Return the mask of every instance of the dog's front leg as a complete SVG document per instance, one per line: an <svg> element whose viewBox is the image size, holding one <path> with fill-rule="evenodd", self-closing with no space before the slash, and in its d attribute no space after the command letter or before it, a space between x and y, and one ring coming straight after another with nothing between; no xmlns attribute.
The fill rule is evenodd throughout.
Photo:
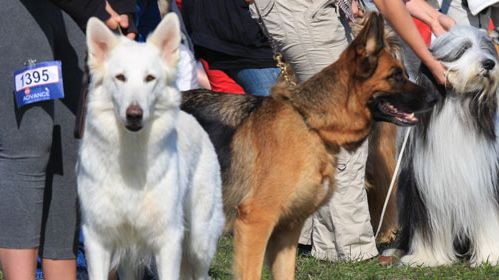
<svg viewBox="0 0 499 280"><path fill-rule="evenodd" d="M182 242L184 233L182 227L177 227L179 228L169 230L161 240L160 249L156 252L155 256L158 274L160 280L175 279L179 279L180 269L181 265L182 251Z"/></svg>
<svg viewBox="0 0 499 280"><path fill-rule="evenodd" d="M86 258L88 266L88 273L89 279L94 280L107 280L109 272L110 267L111 251L106 249L97 237L98 235L87 228L89 227L83 224L83 233L85 237L85 248Z"/></svg>
<svg viewBox="0 0 499 280"><path fill-rule="evenodd" d="M257 210L251 215L241 215L236 220L234 224L234 261L235 279L240 280L257 280L261 279L261 276L265 252L267 244L273 230L275 223L272 219L266 219L265 212L271 212L263 210L259 214Z"/></svg>
<svg viewBox="0 0 499 280"><path fill-rule="evenodd" d="M282 280L295 279L296 254L297 246L301 230L304 222L300 222L288 227L274 230L274 231L269 241L266 252L271 270L273 279L278 280Z"/></svg>
<svg viewBox="0 0 499 280"><path fill-rule="evenodd" d="M497 238L499 234L499 219L498 215L494 213L495 203L490 201L483 203L489 203L490 207L488 211L484 211L475 215L477 221L480 221L477 228L472 228L471 238L472 246L472 255L470 260L471 266L476 267L488 263L493 266L499 265L499 242Z"/></svg>

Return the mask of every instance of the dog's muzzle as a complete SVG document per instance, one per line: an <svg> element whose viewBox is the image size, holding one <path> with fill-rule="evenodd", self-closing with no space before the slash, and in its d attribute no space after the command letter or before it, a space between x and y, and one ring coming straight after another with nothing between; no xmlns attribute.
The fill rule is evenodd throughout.
<svg viewBox="0 0 499 280"><path fill-rule="evenodd" d="M138 104L134 103L127 108L126 113L126 123L125 125L128 130L133 131L137 131L141 129L142 127L143 111L141 107Z"/></svg>

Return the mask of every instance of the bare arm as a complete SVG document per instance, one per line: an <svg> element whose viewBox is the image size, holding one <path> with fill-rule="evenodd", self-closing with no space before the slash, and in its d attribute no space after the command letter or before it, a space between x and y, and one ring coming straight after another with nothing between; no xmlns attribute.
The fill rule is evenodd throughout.
<svg viewBox="0 0 499 280"><path fill-rule="evenodd" d="M445 69L441 63L434 58L426 46L426 45L419 32L402 0L373 0L379 10L385 17L399 35L409 46L427 67L429 68L433 75L439 83L444 84L446 80L445 75Z"/></svg>
<svg viewBox="0 0 499 280"><path fill-rule="evenodd" d="M448 31L451 27L455 25L455 21L451 18L446 15L441 13L438 11L424 0L410 0L405 2L406 7L410 14L415 17L427 24L435 35L438 36Z"/></svg>

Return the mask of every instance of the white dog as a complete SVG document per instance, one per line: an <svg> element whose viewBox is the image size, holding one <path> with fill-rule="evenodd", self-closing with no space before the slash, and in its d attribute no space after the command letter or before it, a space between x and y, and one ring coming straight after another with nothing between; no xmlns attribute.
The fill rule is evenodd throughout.
<svg viewBox="0 0 499 280"><path fill-rule="evenodd" d="M91 18L87 26L87 39L91 79L84 136L81 144L77 169L78 179L78 191L82 209L83 228L90 279L107 279L109 271L117 267L121 279L137 279L152 257L156 260L159 279L207 279L209 266L224 225L220 172L216 154L207 134L192 116L179 110L181 95L174 87L180 39L179 23L175 14L168 14L145 43L136 43L122 36L116 36L99 20Z"/></svg>

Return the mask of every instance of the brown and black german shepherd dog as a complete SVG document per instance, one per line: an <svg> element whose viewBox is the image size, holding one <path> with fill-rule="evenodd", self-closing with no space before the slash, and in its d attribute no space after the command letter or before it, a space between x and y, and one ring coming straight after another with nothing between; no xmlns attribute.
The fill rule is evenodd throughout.
<svg viewBox="0 0 499 280"><path fill-rule="evenodd" d="M294 279L296 250L299 234L305 219L329 199L334 191L334 178L336 166L336 155L341 147L350 150L356 149L368 136L374 119L392 122L401 125L413 125L417 120L413 113L428 110L438 98L425 93L422 89L407 79L400 62L385 49L383 39L384 26L382 16L372 13L365 27L337 61L291 91L285 84L277 84L273 89L271 97L258 97L247 95L226 95L203 90L184 92L182 109L193 114L209 133L217 151L223 174L224 195L224 208L227 220L227 228L234 229L235 279L260 279L265 255L268 259L274 279Z"/></svg>

